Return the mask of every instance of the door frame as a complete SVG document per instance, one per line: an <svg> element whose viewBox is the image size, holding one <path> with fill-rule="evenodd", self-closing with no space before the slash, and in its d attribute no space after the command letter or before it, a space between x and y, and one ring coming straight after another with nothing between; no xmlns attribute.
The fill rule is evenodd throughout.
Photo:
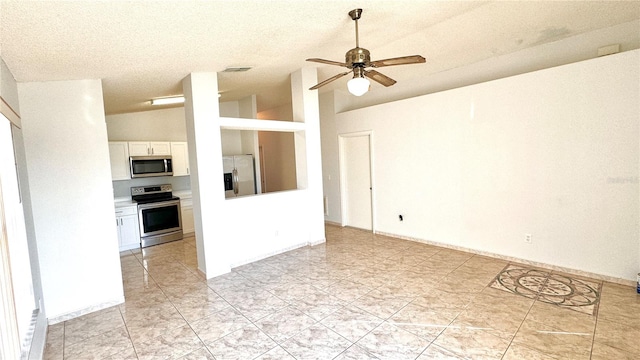
<svg viewBox="0 0 640 360"><path fill-rule="evenodd" d="M346 165L345 157L346 157L344 141L349 138L367 136L369 140L369 163L371 191L371 216L372 232L376 234L376 201L375 190L376 188L374 179L375 179L373 139L373 130L368 130L366 131L362 131L338 134L338 143L339 161L340 179L339 183L340 189L341 224L344 227L347 221L346 217L347 201L345 193L346 187Z"/></svg>

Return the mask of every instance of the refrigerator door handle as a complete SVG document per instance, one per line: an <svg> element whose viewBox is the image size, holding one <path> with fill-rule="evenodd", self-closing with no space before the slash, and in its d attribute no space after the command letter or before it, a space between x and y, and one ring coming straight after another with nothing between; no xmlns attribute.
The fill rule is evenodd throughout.
<svg viewBox="0 0 640 360"><path fill-rule="evenodd" d="M239 191L239 184L238 173L237 169L233 169L233 191L235 195L237 195Z"/></svg>

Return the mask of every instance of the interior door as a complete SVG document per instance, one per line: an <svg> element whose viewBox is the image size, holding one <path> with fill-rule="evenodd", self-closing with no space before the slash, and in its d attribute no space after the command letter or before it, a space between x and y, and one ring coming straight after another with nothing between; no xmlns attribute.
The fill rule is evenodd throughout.
<svg viewBox="0 0 640 360"><path fill-rule="evenodd" d="M368 230L372 230L372 197L371 172L370 135L364 135L362 136L350 136L342 137L343 152L342 157L343 163L342 167L343 175L343 194L344 200L343 219L344 225Z"/></svg>

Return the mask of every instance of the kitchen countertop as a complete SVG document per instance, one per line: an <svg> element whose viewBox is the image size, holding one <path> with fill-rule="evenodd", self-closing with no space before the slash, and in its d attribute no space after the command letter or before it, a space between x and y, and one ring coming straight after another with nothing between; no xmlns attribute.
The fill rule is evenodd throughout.
<svg viewBox="0 0 640 360"><path fill-rule="evenodd" d="M179 191L173 191L173 195L177 196L182 199L190 199L192 198L192 194L191 190L181 190Z"/></svg>
<svg viewBox="0 0 640 360"><path fill-rule="evenodd" d="M123 197L119 198L115 198L114 200L114 203L116 208L132 206L136 206L138 204L134 202L133 202L131 198L132 197Z"/></svg>

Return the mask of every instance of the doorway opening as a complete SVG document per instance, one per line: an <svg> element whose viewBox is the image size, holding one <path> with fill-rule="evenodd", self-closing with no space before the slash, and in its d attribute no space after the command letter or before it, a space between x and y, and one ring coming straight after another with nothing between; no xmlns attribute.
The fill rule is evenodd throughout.
<svg viewBox="0 0 640 360"><path fill-rule="evenodd" d="M375 216L373 182L372 171L373 167L372 144L372 132L359 132L339 135L340 176L342 225L366 230L375 231Z"/></svg>

